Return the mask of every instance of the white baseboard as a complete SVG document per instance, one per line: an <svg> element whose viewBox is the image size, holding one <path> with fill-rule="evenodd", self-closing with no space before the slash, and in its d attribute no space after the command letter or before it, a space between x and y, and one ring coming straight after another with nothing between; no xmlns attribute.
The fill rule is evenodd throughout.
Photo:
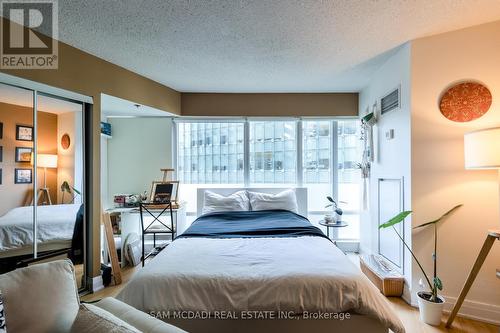
<svg viewBox="0 0 500 333"><path fill-rule="evenodd" d="M458 316L479 321L488 323L496 325L500 325L500 306L496 305L478 302L473 301L465 300L462 305L458 313ZM449 296L443 295L446 301L444 308L444 313L449 314L452 310L456 302L457 298ZM417 304L412 303L411 306L418 308Z"/></svg>
<svg viewBox="0 0 500 333"><path fill-rule="evenodd" d="M462 305L459 311L458 315L467 318L481 321L497 325L500 325L500 306L496 305L478 302L473 301L465 300ZM449 313L451 312L456 302L457 298L443 295L446 300L444 308L444 312Z"/></svg>
<svg viewBox="0 0 500 333"><path fill-rule="evenodd" d="M98 291L104 289L104 286L103 281L101 276L99 276L91 278L92 283L91 285L91 289L93 293Z"/></svg>

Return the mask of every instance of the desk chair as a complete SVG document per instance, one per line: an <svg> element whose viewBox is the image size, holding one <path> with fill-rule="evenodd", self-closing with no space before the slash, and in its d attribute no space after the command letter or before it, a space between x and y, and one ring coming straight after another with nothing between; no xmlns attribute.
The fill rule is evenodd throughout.
<svg viewBox="0 0 500 333"><path fill-rule="evenodd" d="M172 204L169 200L168 202L161 204L156 203L152 202L141 202L139 207L140 209L140 218L142 230L142 265L144 268L144 263L147 258L152 255L153 252L151 252L145 257L145 236L149 234L153 234L153 247L156 248L156 234L170 234L174 241L176 229L174 226L174 220L173 215ZM162 221L159 219L168 211L170 215L170 223ZM153 221L146 226L144 220L144 215L145 213L153 218ZM154 225L156 221L161 225Z"/></svg>

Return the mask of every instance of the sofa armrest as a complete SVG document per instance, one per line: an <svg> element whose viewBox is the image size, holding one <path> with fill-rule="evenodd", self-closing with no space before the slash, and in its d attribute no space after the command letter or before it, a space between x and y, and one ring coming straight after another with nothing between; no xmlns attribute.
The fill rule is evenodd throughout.
<svg viewBox="0 0 500 333"><path fill-rule="evenodd" d="M3 297L6 323L9 332L69 332L79 310L79 299L73 264L68 260L59 260L46 263L42 263L19 269L0 275L0 289Z"/></svg>
<svg viewBox="0 0 500 333"><path fill-rule="evenodd" d="M139 330L145 333L186 333L185 331L172 325L168 324L145 313L133 307L114 298L109 297L92 304L103 309L114 315L118 318L129 324Z"/></svg>

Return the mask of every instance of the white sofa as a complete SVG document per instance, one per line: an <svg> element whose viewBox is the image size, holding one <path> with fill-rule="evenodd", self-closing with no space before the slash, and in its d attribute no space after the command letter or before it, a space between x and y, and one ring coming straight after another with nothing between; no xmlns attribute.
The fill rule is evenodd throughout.
<svg viewBox="0 0 500 333"><path fill-rule="evenodd" d="M168 333L181 333L185 331L150 316L124 303L113 298L106 298L92 304L80 304L73 266L69 260L59 260L54 262L39 264L0 275L0 291L3 299L7 332L45 332L56 333L75 332L116 333L121 332Z"/></svg>

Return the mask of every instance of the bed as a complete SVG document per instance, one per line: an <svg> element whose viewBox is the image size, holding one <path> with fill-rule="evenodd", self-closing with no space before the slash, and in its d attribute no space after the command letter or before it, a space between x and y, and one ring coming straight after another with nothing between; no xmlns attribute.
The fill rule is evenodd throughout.
<svg viewBox="0 0 500 333"><path fill-rule="evenodd" d="M201 216L179 237L140 271L135 276L119 294L117 298L139 309L191 332L253 332L257 331L316 332L348 331L357 332L405 332L402 324L394 314L386 300L361 272L323 233L302 216L307 212L307 190L298 188L295 192L297 196L298 214L283 210L274 210L254 212L215 212ZM198 198L202 198L204 191L210 190L225 195L242 189L198 189ZM278 193L284 189L250 189L257 192ZM202 207L198 204L198 214Z"/></svg>
<svg viewBox="0 0 500 333"><path fill-rule="evenodd" d="M37 230L38 252L52 251L64 249L70 249L72 241L77 213L80 208L80 204L66 204L62 205L46 205L37 207ZM33 250L33 206L25 206L12 209L0 218L0 260L14 257L18 257L31 254Z"/></svg>

